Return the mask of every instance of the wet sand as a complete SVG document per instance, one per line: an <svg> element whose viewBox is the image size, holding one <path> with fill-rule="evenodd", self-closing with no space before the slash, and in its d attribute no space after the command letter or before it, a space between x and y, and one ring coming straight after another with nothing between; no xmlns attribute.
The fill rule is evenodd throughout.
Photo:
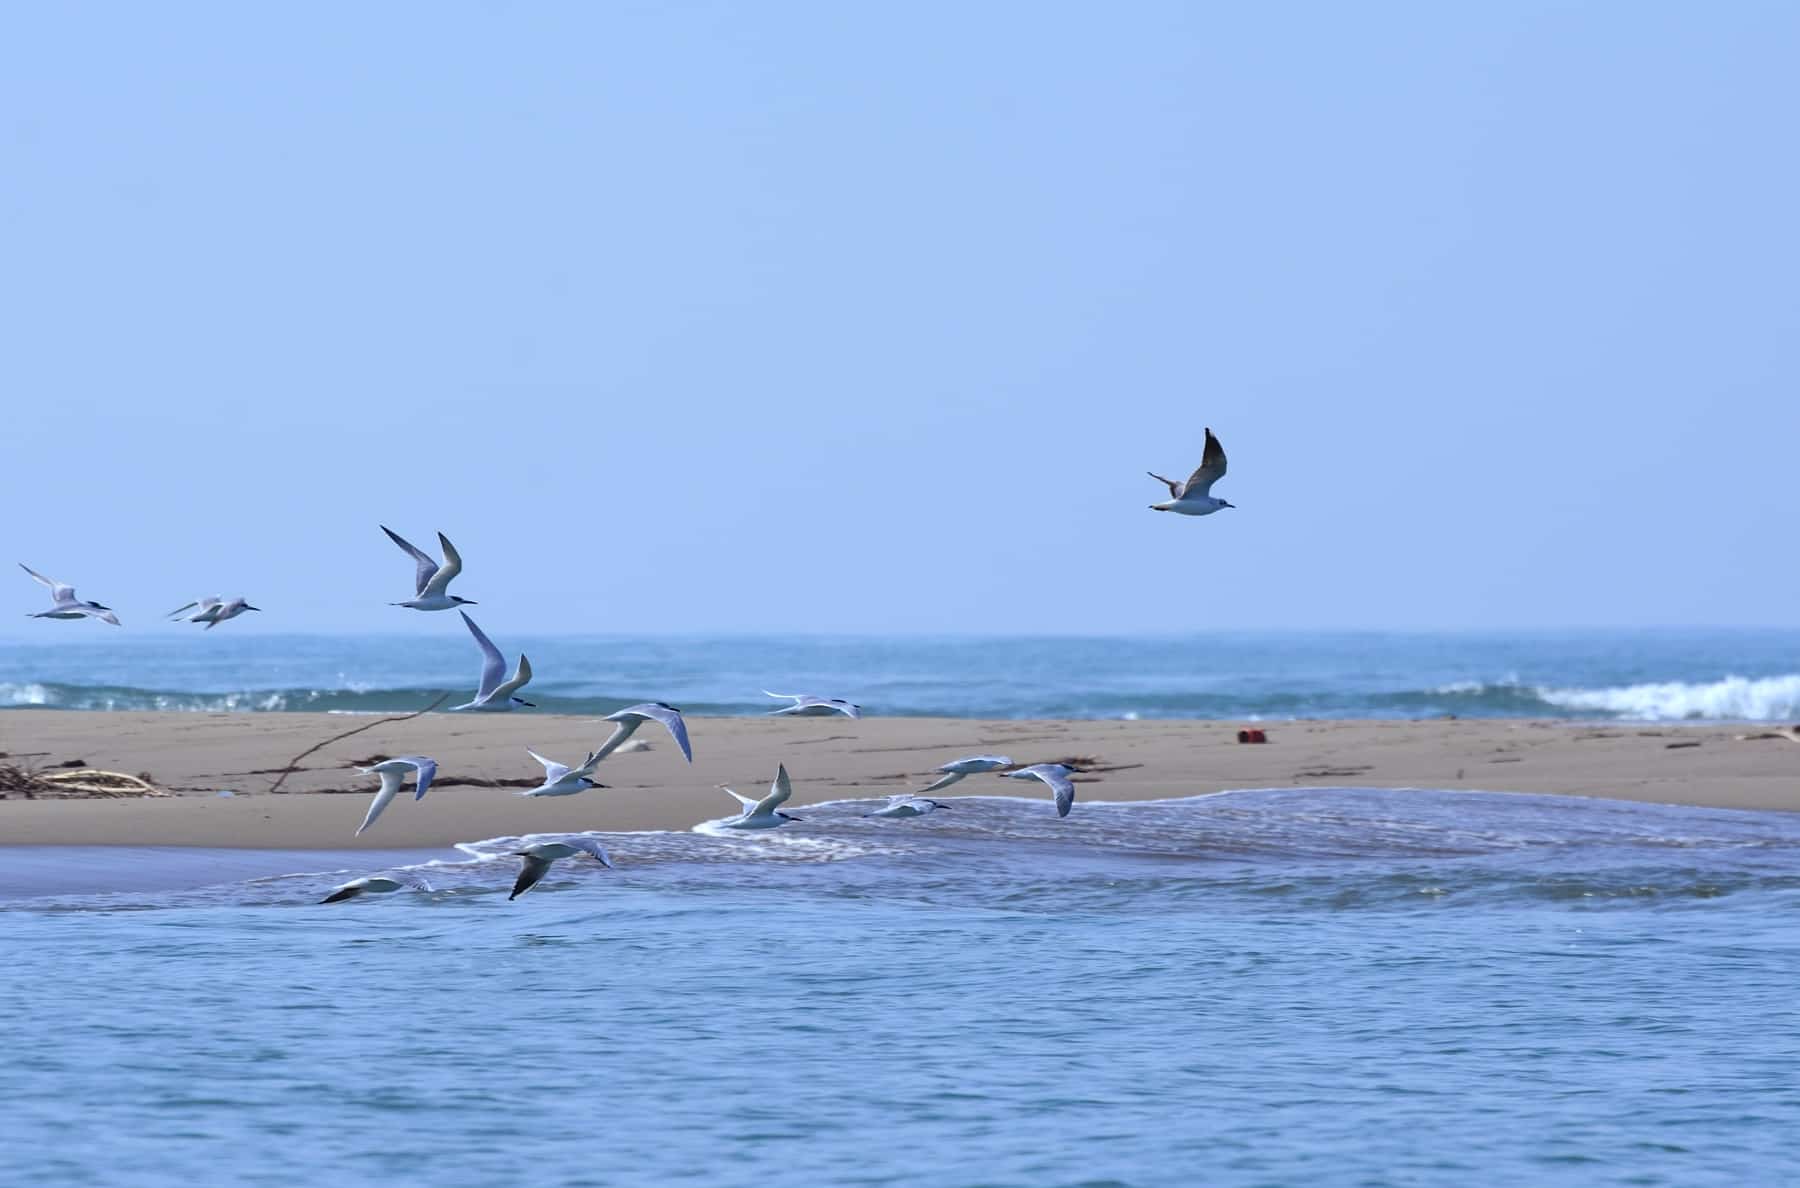
<svg viewBox="0 0 1800 1188"><path fill-rule="evenodd" d="M1022 763L1083 757L1091 764L1078 783L1080 799L1134 800L1266 787L1409 787L1567 794L1743 809L1800 810L1800 746L1784 739L1740 740L1760 727L1471 720L1258 723L1271 740L1263 746L1236 743L1242 723L1209 721L982 721L939 719L690 719L694 765L653 725L639 732L651 749L615 754L597 772L608 788L564 798L521 799L515 791L537 784L541 770L524 748L570 763L604 739L611 725L586 717L433 715L375 727L309 755L276 795L268 789L297 752L361 722L344 715L141 713L11 711L0 714L0 747L10 762L50 767L74 759L102 769L146 774L178 795L164 799L0 800L0 845L194 846L263 849L397 850L530 832L681 829L734 811L719 783L759 796L782 761L795 779L795 803L884 795L923 787L935 765L969 753L998 750ZM377 781L354 770L358 761L405 753L426 753L441 762L439 781L422 803L403 796L361 840L353 838ZM1049 796L1037 784L974 775L942 794ZM517 786L475 786L461 781L514 781Z"/></svg>

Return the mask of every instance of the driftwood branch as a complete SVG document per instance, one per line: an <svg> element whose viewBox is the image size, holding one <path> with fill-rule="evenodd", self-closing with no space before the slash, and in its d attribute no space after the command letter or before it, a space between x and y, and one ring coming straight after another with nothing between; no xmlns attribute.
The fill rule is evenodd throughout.
<svg viewBox="0 0 1800 1188"><path fill-rule="evenodd" d="M404 715L377 719L333 736L311 746L294 757L271 785L268 793L275 794L304 758L331 744L377 726L407 721L430 712L442 704L451 695L447 692L441 694L428 705L420 710Z"/></svg>

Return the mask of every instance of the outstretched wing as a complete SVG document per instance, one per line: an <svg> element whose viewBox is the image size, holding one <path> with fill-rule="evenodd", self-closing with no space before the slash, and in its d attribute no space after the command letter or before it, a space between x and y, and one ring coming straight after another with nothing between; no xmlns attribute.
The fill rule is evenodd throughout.
<svg viewBox="0 0 1800 1188"><path fill-rule="evenodd" d="M681 712L661 703L647 703L633 707L633 711L641 716L658 722L665 726L688 762L692 764L692 752L685 721Z"/></svg>
<svg viewBox="0 0 1800 1188"><path fill-rule="evenodd" d="M527 753L545 767L545 783L554 783L568 774L572 769L568 766L548 759L527 748Z"/></svg>
<svg viewBox="0 0 1800 1188"><path fill-rule="evenodd" d="M438 767L435 760L421 756L408 756L403 759L412 764L417 774L415 790L415 802L423 798L435 777Z"/></svg>
<svg viewBox="0 0 1800 1188"><path fill-rule="evenodd" d="M1075 788L1067 772L1053 766L1041 765L1033 768L1033 775L1053 790L1058 817L1065 817L1070 813L1075 797Z"/></svg>
<svg viewBox="0 0 1800 1188"><path fill-rule="evenodd" d="M792 795L791 781L783 763L778 766L778 771L769 793L754 806L758 814L771 812L787 801Z"/></svg>
<svg viewBox="0 0 1800 1188"><path fill-rule="evenodd" d="M476 701L487 700L504 679L505 669L504 659L497 648L466 612L458 610L482 653L483 663Z"/></svg>
<svg viewBox="0 0 1800 1188"><path fill-rule="evenodd" d="M548 872L552 864L551 860L526 854L522 856L522 867L508 900L516 898L536 885Z"/></svg>
<svg viewBox="0 0 1800 1188"><path fill-rule="evenodd" d="M420 597L444 595L448 585L462 570L462 559L449 540L440 531L438 538L444 555L442 564L434 567L435 571L422 581L419 590Z"/></svg>
<svg viewBox="0 0 1800 1188"><path fill-rule="evenodd" d="M1220 443L1208 426L1205 431L1206 437L1202 463L1192 474L1176 497L1180 500L1207 496L1212 486L1227 473L1227 458Z"/></svg>
<svg viewBox="0 0 1800 1188"><path fill-rule="evenodd" d="M609 869L613 868L613 864L608 853L601 843L595 839L583 837L570 837L564 839L565 844L573 848L589 854Z"/></svg>
<svg viewBox="0 0 1800 1188"><path fill-rule="evenodd" d="M51 590L51 598L58 603L73 601L75 597L75 590L72 586L57 582L31 569L19 562L21 568L37 581Z"/></svg>
<svg viewBox="0 0 1800 1188"><path fill-rule="evenodd" d="M1178 483L1163 476L1158 475L1153 472L1145 472L1151 477L1167 486L1172 499L1179 499L1181 495L1182 484Z"/></svg>
<svg viewBox="0 0 1800 1188"><path fill-rule="evenodd" d="M413 557L416 563L415 596L420 596L424 594L433 576L439 568L437 561L382 524L382 531L397 545Z"/></svg>
<svg viewBox="0 0 1800 1188"><path fill-rule="evenodd" d="M725 785L718 785L717 787L731 796L746 810L755 808L757 801L738 793L730 787Z"/></svg>
<svg viewBox="0 0 1800 1188"><path fill-rule="evenodd" d="M372 825L393 800L400 789L403 777L402 772L391 770L378 771L380 786L371 803L364 820L357 830L355 836L359 836Z"/></svg>

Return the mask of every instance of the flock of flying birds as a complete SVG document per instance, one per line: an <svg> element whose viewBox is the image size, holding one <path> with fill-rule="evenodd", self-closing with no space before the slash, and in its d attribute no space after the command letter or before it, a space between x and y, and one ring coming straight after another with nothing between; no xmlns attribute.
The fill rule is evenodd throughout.
<svg viewBox="0 0 1800 1188"><path fill-rule="evenodd" d="M463 608L478 604L448 591L449 584L462 572L463 560L448 538L439 532L441 562L383 525L381 530L416 562L413 597L389 605L427 612L457 609L482 657L477 693L452 711L503 712L534 705L517 695L533 678L531 664L522 652L509 677L504 656ZM939 766L939 779L920 791L892 796L886 806L867 815L884 818L916 818L951 806L928 796L973 774L994 773L1008 778L1038 780L1052 791L1058 816L1066 818L1074 803L1073 767L1059 763L1016 765L1008 756L976 754ZM682 711L662 702L646 702L624 708L603 719L616 724L610 738L575 767L526 751L544 768L544 783L519 794L528 797L566 796L603 786L592 778L597 767L648 721L663 725L690 764L692 751ZM1168 487L1171 498L1150 508L1198 517L1235 505L1211 496L1212 486L1226 474L1226 457L1218 440L1207 427L1202 463L1184 483L1149 474ZM370 828L400 793L407 773L414 773L414 801L424 798L439 768L435 759L403 755L360 770L379 777L379 788L356 835ZM611 869L611 857L599 842L586 836L533 843L514 853L523 863L509 899L518 897L542 880L557 860L585 854ZM740 815L717 823L727 829L771 829L801 819L780 810L793 793L786 767L780 764L768 794L757 800L720 785L741 807ZM111 607L77 598L74 587L51 579L21 564L22 569L51 591L52 607L27 617L69 620L90 618L121 625ZM242 597L226 599L215 596L195 599L166 616L211 628L258 608ZM410 887L430 891L429 883L408 871L361 877L334 889L322 902L328 903ZM765 692L767 696L792 703L770 712L774 716L861 716L861 707L843 699Z"/></svg>

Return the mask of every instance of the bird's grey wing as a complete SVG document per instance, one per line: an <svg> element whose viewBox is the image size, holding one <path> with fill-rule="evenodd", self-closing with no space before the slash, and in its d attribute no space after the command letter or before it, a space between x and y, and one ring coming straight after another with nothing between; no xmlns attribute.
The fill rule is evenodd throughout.
<svg viewBox="0 0 1800 1188"><path fill-rule="evenodd" d="M396 771L382 771L378 773L380 778L380 787L373 799L364 820L354 835L359 836L372 825L393 800L401 788L402 774Z"/></svg>
<svg viewBox="0 0 1800 1188"><path fill-rule="evenodd" d="M391 877L397 882L414 889L429 892L433 891L432 885L421 875L408 871L394 872Z"/></svg>
<svg viewBox="0 0 1800 1188"><path fill-rule="evenodd" d="M718 785L719 789L727 793L745 809L751 809L758 803L754 800L739 793L727 785Z"/></svg>
<svg viewBox="0 0 1800 1188"><path fill-rule="evenodd" d="M436 774L438 765L435 760L421 756L406 756L405 760L413 764L417 774L415 790L415 801L422 800Z"/></svg>
<svg viewBox="0 0 1800 1188"><path fill-rule="evenodd" d="M608 853L602 844L594 838L572 837L565 839L565 844L588 854L598 860L601 864L609 869L613 868L613 863Z"/></svg>
<svg viewBox="0 0 1800 1188"><path fill-rule="evenodd" d="M801 695L781 694L772 692L765 689L763 691L764 695L772 698L795 701L797 703L806 699L806 695Z"/></svg>
<svg viewBox="0 0 1800 1188"><path fill-rule="evenodd" d="M1179 499L1181 495L1182 485L1163 476L1158 475L1153 472L1146 472L1149 476L1168 487L1172 499Z"/></svg>
<svg viewBox="0 0 1800 1188"><path fill-rule="evenodd" d="M859 706L840 699L834 699L827 703L837 712L851 719L861 719L861 710Z"/></svg>
<svg viewBox="0 0 1800 1188"><path fill-rule="evenodd" d="M936 791L949 786L964 778L965 772L954 771L945 774L937 780L920 791L920 794ZM894 799L899 800L909 798L910 794L902 794Z"/></svg>
<svg viewBox="0 0 1800 1188"><path fill-rule="evenodd" d="M528 753L545 768L545 783L553 783L561 779L571 771L571 767L546 758L527 748Z"/></svg>
<svg viewBox="0 0 1800 1188"><path fill-rule="evenodd" d="M1181 499L1207 496L1212 486L1227 473L1227 459L1222 447L1208 427L1202 463L1192 474L1177 496Z"/></svg>
<svg viewBox="0 0 1800 1188"><path fill-rule="evenodd" d="M486 700L503 680L505 673L504 659L497 648L466 612L459 611L483 655L483 664L476 700Z"/></svg>
<svg viewBox="0 0 1800 1188"><path fill-rule="evenodd" d="M423 595L433 576L439 568L437 561L382 524L382 531L397 545L413 557L416 563L415 596Z"/></svg>
<svg viewBox="0 0 1800 1188"><path fill-rule="evenodd" d="M1067 817L1071 809L1075 798L1075 789L1072 781L1066 773L1044 771L1040 771L1037 776L1053 790L1058 817Z"/></svg>
<svg viewBox="0 0 1800 1188"><path fill-rule="evenodd" d="M548 872L552 864L551 860L529 855L522 855L522 866L509 898L514 899L536 885Z"/></svg>
<svg viewBox="0 0 1800 1188"><path fill-rule="evenodd" d="M39 583L49 588L53 601L60 603L73 600L75 595L75 589L70 585L60 583L37 572L19 562L21 568Z"/></svg>
<svg viewBox="0 0 1800 1188"><path fill-rule="evenodd" d="M200 602L196 600L182 606L168 613L165 617L172 618L181 614L188 610L193 609L199 606Z"/></svg>
<svg viewBox="0 0 1800 1188"><path fill-rule="evenodd" d="M493 692L497 695L503 692L509 697L529 683L534 675L527 656L521 653L511 679L501 686L496 687Z"/></svg>
<svg viewBox="0 0 1800 1188"><path fill-rule="evenodd" d="M792 794L791 782L784 764L780 764L769 793L755 805L759 813L772 811L788 800Z"/></svg>
<svg viewBox="0 0 1800 1188"><path fill-rule="evenodd" d="M635 708L638 713L661 723L667 729L689 763L692 763L692 752L685 721L681 712L653 702Z"/></svg>
<svg viewBox="0 0 1800 1188"><path fill-rule="evenodd" d="M419 589L420 596L434 596L444 594L450 581L460 574L463 564L459 554L446 536L440 532L438 537L444 556L442 564L434 567L434 571Z"/></svg>

